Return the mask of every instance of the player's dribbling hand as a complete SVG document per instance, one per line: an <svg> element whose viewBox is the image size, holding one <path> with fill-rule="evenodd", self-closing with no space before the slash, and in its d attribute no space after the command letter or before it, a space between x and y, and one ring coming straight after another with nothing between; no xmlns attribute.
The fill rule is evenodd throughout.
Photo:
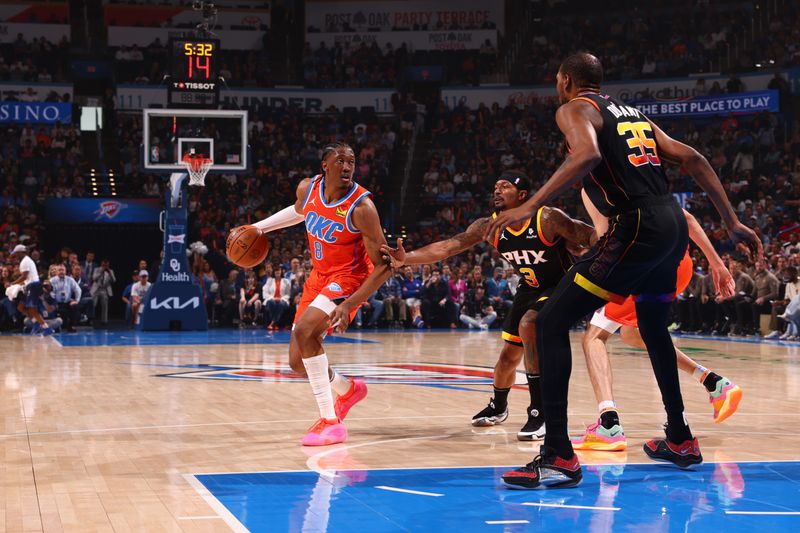
<svg viewBox="0 0 800 533"><path fill-rule="evenodd" d="M392 249L386 244L381 245L381 254L388 258L390 262L390 266L393 268L401 268L405 263L406 252L403 246L403 238L397 238L397 249Z"/></svg>
<svg viewBox="0 0 800 533"><path fill-rule="evenodd" d="M338 333L345 333L348 327L349 327L351 310L349 305L344 302L336 306L330 318L331 322L331 327Z"/></svg>
<svg viewBox="0 0 800 533"><path fill-rule="evenodd" d="M497 232L502 230L506 227L525 220L530 217L532 212L527 206L523 205L518 207L501 211L495 218L490 220L484 235L484 239L489 242L493 242L494 237Z"/></svg>
<svg viewBox="0 0 800 533"><path fill-rule="evenodd" d="M739 222L729 229L729 234L733 241L738 243L740 242L747 246L749 252L750 260L754 263L762 261L764 256L763 245L757 234L751 229L740 222Z"/></svg>

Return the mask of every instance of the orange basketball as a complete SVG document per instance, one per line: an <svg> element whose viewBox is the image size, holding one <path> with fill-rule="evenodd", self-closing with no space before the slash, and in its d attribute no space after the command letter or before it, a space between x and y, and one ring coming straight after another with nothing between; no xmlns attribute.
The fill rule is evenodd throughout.
<svg viewBox="0 0 800 533"><path fill-rule="evenodd" d="M269 251L269 243L266 235L262 235L259 229L252 225L244 225L232 229L227 239L226 246L226 253L229 260L238 266L245 268L252 268L258 265L264 261Z"/></svg>

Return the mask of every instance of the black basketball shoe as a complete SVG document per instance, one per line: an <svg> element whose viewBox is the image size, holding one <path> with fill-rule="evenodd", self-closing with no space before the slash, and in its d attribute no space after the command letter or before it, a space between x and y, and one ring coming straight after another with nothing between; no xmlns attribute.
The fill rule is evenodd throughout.
<svg viewBox="0 0 800 533"><path fill-rule="evenodd" d="M697 438L678 444L673 443L665 439L654 439L647 442L643 445L644 452L653 460L665 462L670 462L684 469L689 468L695 465L702 463L703 459L701 455Z"/></svg>
<svg viewBox="0 0 800 533"><path fill-rule="evenodd" d="M491 398L489 404L481 411L472 418L472 426L481 427L493 426L504 422L508 417L508 409L507 404L502 412L495 407L494 398Z"/></svg>
<svg viewBox="0 0 800 533"><path fill-rule="evenodd" d="M540 411L529 406L528 411L528 418L526 424L521 428L517 434L518 441L531 441L544 439L545 433L545 426L544 419Z"/></svg>
<svg viewBox="0 0 800 533"><path fill-rule="evenodd" d="M541 446L539 455L533 461L518 469L503 474L502 479L503 483L510 488L521 489L554 488L568 488L577 486L582 480L581 466L574 452L570 459L566 460L557 455L553 449L545 446Z"/></svg>

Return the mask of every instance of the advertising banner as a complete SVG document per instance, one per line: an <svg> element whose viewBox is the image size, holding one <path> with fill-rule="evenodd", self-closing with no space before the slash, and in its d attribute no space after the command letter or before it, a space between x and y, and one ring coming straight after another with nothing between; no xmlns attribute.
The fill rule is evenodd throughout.
<svg viewBox="0 0 800 533"><path fill-rule="evenodd" d="M158 224L162 203L157 199L127 199L105 198L49 198L45 204L48 223L79 224Z"/></svg>
<svg viewBox="0 0 800 533"><path fill-rule="evenodd" d="M443 0L433 3L426 0L388 1L383 2L367 1L348 1L338 2L308 0L306 4L306 26L314 28L322 32L340 32L347 26L357 31L377 31L410 30L417 26L426 26L428 30L435 30L440 22L445 30L455 26L459 28L482 28L488 21L501 31L504 29L504 2L493 0Z"/></svg>
<svg viewBox="0 0 800 533"><path fill-rule="evenodd" d="M72 104L66 103L36 102L19 102L15 101L7 102L0 102L0 123L28 123L51 124L60 123L64 124L71 123L72 119Z"/></svg>
<svg viewBox="0 0 800 533"><path fill-rule="evenodd" d="M656 101L638 102L632 104L649 117L661 117L680 116L703 117L719 115L736 114L752 114L764 111L779 112L779 93L775 90L764 91L732 94L709 97L696 97L680 101L660 102Z"/></svg>
<svg viewBox="0 0 800 533"><path fill-rule="evenodd" d="M462 104L471 109L477 109L481 103L489 107L496 102L499 106L514 105L522 107L543 100L558 103L554 84L547 86L507 86L456 87L442 88L442 99L449 108ZM605 83L602 87L603 93L627 102L651 100L678 100L698 96L698 78L694 77L679 78L617 81ZM774 75L770 73L754 73L740 76L746 91L764 91ZM716 80L723 88L728 80L726 76L710 76L704 79L706 92Z"/></svg>
<svg viewBox="0 0 800 533"><path fill-rule="evenodd" d="M351 48L357 47L366 42L368 46L375 42L382 50L390 43L396 49L405 43L409 51L422 50L477 50L488 40L493 46L497 45L497 30L454 30L452 31L417 31L395 32L362 32L328 33L308 33L306 39L313 49L317 49L323 41L329 48L338 43L349 43Z"/></svg>
<svg viewBox="0 0 800 533"><path fill-rule="evenodd" d="M391 89L333 90L277 89L223 89L220 93L220 101L229 106L255 108L265 106L276 109L291 108L298 108L307 113L314 114L326 112L332 105L340 111L345 107L373 106L378 114L391 112L391 96L395 91ZM135 85L120 85L117 89L117 110L137 110L157 105L166 106L167 98L167 91L162 87Z"/></svg>

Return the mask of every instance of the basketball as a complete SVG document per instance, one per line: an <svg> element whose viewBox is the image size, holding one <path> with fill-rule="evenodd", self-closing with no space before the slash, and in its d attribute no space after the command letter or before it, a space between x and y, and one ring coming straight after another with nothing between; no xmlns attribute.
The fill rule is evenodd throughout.
<svg viewBox="0 0 800 533"><path fill-rule="evenodd" d="M269 251L269 243L266 235L262 235L257 227L251 225L245 225L234 228L230 233L227 239L226 246L226 254L229 260L238 266L245 268L252 268L264 261Z"/></svg>

